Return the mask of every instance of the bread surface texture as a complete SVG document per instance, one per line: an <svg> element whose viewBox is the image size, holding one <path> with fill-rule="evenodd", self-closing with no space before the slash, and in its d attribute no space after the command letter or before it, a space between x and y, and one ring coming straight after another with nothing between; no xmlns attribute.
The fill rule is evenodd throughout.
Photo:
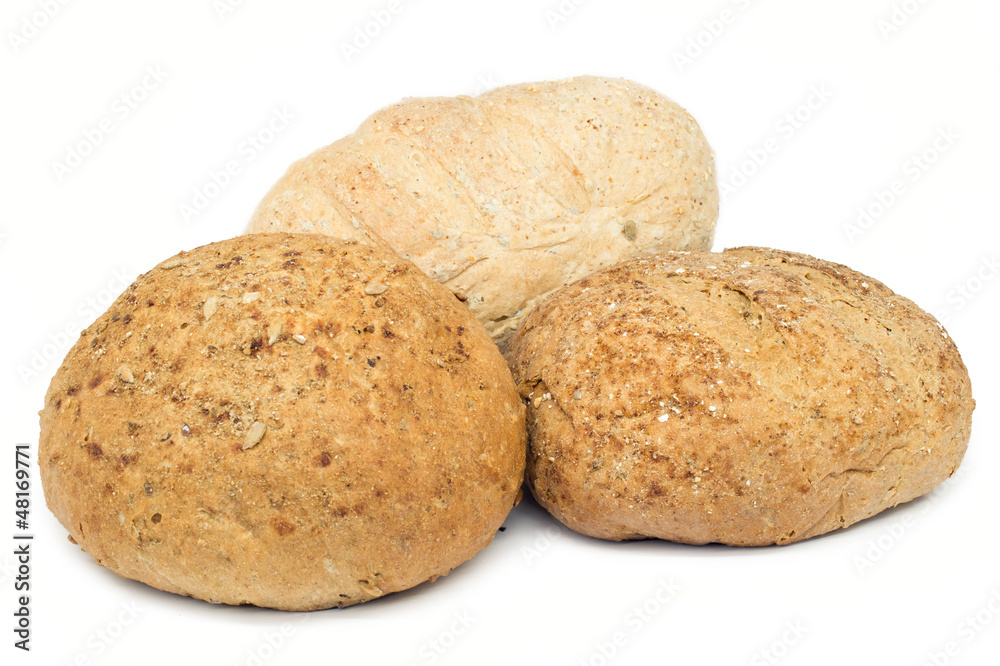
<svg viewBox="0 0 1000 666"><path fill-rule="evenodd" d="M709 250L719 207L713 154L698 124L684 109L653 90L630 81L584 76L560 81L511 85L474 97L408 99L374 114L354 133L294 163L258 206L247 231L288 231L320 233L391 248L463 297L503 349L524 316L551 291L602 268L632 257L670 250Z"/></svg>
<svg viewBox="0 0 1000 666"><path fill-rule="evenodd" d="M952 340L935 319L876 280L841 265L790 252L748 247L717 253L673 253L630 261L588 277L555 293L528 317L507 353L520 393L527 403L529 436L528 483L536 499L565 525L584 534L610 540L657 538L692 544L717 543L745 546L791 543L842 528L925 494L953 474L966 452L974 403L968 373Z"/></svg>
<svg viewBox="0 0 1000 666"><path fill-rule="evenodd" d="M177 255L141 276L78 340L51 382L40 417L39 466L47 504L77 543L104 567L157 588L218 603L247 604L286 610L309 610L356 604L444 575L488 545L513 505L522 481L525 456L524 410L506 364L486 331L455 296L407 261L377 248L306 234L258 234L216 243Z"/></svg>

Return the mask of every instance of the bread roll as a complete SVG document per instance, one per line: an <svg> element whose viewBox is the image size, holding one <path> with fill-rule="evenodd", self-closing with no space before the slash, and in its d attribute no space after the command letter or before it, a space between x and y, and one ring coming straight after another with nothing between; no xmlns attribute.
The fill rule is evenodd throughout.
<svg viewBox="0 0 1000 666"><path fill-rule="evenodd" d="M744 546L791 543L844 527L929 492L957 469L967 448L974 405L967 371L952 340L936 320L877 281L843 266L797 254L761 248L739 248L720 253L673 253L626 262L557 291L526 320L508 353L521 395L528 403L529 448L528 481L535 498L564 524L581 533L609 540L656 538L694 544L714 542Z"/></svg>
<svg viewBox="0 0 1000 666"><path fill-rule="evenodd" d="M484 329L454 295L407 261L380 250L313 235L272 234L241 237L179 254L140 277L80 338L53 379L42 410L39 461L47 504L77 544L112 571L163 590L216 602L298 610L346 606L408 588L447 573L489 544L519 494L525 457L524 411L505 363Z"/></svg>
<svg viewBox="0 0 1000 666"><path fill-rule="evenodd" d="M461 295L503 349L526 313L552 290L626 258L669 250L708 250L711 245L719 206L713 155L695 120L679 106L648 88L625 80L582 77L562 81L506 86L477 97L409 99L373 114L355 133L295 163L262 200L248 228L249 232L286 231L321 233L391 248Z"/></svg>

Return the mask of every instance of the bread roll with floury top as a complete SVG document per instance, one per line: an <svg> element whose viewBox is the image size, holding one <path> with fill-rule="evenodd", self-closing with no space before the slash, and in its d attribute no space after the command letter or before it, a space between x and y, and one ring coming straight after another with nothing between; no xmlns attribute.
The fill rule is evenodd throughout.
<svg viewBox="0 0 1000 666"><path fill-rule="evenodd" d="M526 314L553 290L621 260L671 250L710 250L719 209L713 154L698 124L683 108L653 90L630 81L586 76L559 81L505 86L476 97L408 99L375 113L354 133L294 163L259 204L247 232L285 231L319 233L393 249L460 295L503 349Z"/></svg>

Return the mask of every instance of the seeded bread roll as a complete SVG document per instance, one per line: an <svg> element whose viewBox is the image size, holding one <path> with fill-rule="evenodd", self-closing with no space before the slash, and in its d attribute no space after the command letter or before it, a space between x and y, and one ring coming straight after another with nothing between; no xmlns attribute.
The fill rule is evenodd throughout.
<svg viewBox="0 0 1000 666"><path fill-rule="evenodd" d="M695 120L679 106L650 89L625 80L581 77L562 81L505 86L477 97L408 99L374 114L353 134L295 163L260 203L247 232L288 231L321 233L391 248L461 295L503 349L524 315L551 291L598 269L632 257L670 250L709 250L719 207L712 152Z"/></svg>
<svg viewBox="0 0 1000 666"><path fill-rule="evenodd" d="M529 453L527 476L534 497L558 519L580 533L610 540L657 538L692 544L715 542L743 546L791 543L844 527L928 492L957 470L967 447L974 404L968 374L955 346L938 321L877 281L842 266L799 254L759 248L739 248L720 253L672 253L623 263L560 290L537 308L520 329L508 354L521 395L528 403Z"/></svg>
<svg viewBox="0 0 1000 666"><path fill-rule="evenodd" d="M85 330L51 383L42 412L39 461L46 501L75 542L111 571L163 590L220 603L307 610L356 604L442 576L488 545L520 493L525 455L524 410L504 361L484 329L450 291L428 278L409 262L380 250L313 235L268 234L242 237L179 254L139 278L92 326Z"/></svg>

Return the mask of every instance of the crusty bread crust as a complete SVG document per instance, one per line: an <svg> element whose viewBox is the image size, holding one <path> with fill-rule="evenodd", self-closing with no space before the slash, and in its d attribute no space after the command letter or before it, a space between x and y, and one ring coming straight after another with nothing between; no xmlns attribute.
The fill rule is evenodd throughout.
<svg viewBox="0 0 1000 666"><path fill-rule="evenodd" d="M673 253L626 262L562 289L537 308L520 329L508 353L520 392L528 404L529 450L528 481L535 498L561 521L580 533L611 540L652 537L693 544L713 542L745 546L790 543L845 527L930 491L956 471L967 448L974 405L968 373L954 344L937 320L875 280L843 266L794 253L761 248L739 248L720 253Z"/></svg>
<svg viewBox="0 0 1000 666"><path fill-rule="evenodd" d="M346 606L408 588L447 573L489 544L519 494L525 458L524 411L506 365L489 336L455 296L407 261L377 249L313 235L270 234L240 237L179 254L140 277L80 338L53 379L42 411L39 462L47 504L78 544L111 571L164 590L216 602L298 610Z"/></svg>
<svg viewBox="0 0 1000 666"><path fill-rule="evenodd" d="M374 114L355 133L295 163L262 200L247 230L313 232L389 247L413 261L430 276L468 298L468 305L503 349L529 309L555 289L627 258L670 250L709 250L719 209L713 153L694 119L678 105L649 88L621 79L579 77L562 81L506 86L477 97L408 99Z"/></svg>

